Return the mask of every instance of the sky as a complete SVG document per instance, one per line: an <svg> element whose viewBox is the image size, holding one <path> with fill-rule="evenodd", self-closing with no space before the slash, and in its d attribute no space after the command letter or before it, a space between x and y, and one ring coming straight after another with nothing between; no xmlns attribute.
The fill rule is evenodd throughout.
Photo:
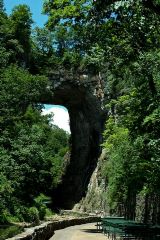
<svg viewBox="0 0 160 240"><path fill-rule="evenodd" d="M39 27L43 27L44 23L46 23L47 19L47 16L40 13L42 12L43 0L4 0L4 2L5 8L7 13L10 14L14 6L15 6L19 4L27 4L30 8L33 15L33 19L35 23L35 25L38 25Z"/></svg>
<svg viewBox="0 0 160 240"><path fill-rule="evenodd" d="M4 0L5 7L7 14L10 14L13 8L14 7L19 4L27 4L30 8L33 15L34 25L35 26L43 27L47 20L47 16L41 14L42 10L43 0ZM65 107L57 105L44 105L44 108L42 114L48 114L53 113L54 115L53 119L53 123L57 125L61 128L68 132L70 132L69 121L69 115L67 110Z"/></svg>
<svg viewBox="0 0 160 240"><path fill-rule="evenodd" d="M67 109L65 107L57 105L45 105L45 109L43 109L42 114L48 114L53 113L54 115L53 119L53 123L66 131L70 133L69 120L69 115Z"/></svg>

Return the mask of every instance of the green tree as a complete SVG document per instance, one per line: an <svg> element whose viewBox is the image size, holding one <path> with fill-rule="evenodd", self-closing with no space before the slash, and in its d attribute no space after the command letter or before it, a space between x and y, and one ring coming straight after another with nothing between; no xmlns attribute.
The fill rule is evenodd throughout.
<svg viewBox="0 0 160 240"><path fill-rule="evenodd" d="M4 11L4 5L3 0L0 0L0 13Z"/></svg>
<svg viewBox="0 0 160 240"><path fill-rule="evenodd" d="M20 58L21 65L27 67L25 66L29 66L30 55L31 51L31 42L30 38L31 32L31 26L33 22L32 17L32 15L28 6L26 5L17 5L12 11L12 15L11 13L10 18L12 22L12 29L14 38L18 40L18 42L22 47L23 51L21 55L20 56L16 56Z"/></svg>
<svg viewBox="0 0 160 240"><path fill-rule="evenodd" d="M1 93L0 100L1 101L0 108L1 115L0 120L0 127L1 131L0 142L0 160L1 164L0 168L0 172L3 181L0 183L1 197L0 215L2 216L2 222L6 221L12 216L16 216L21 221L26 220L26 221L34 219L38 210L30 209L30 207L34 206L34 198L38 196L41 193L48 195L51 195L52 190L61 179L61 177L64 171L63 162L64 156L67 151L68 136L66 132L54 126L50 122L50 116L41 116L42 105L38 103L45 93L45 88L47 91L48 80L45 76L31 75L28 71L13 65L5 69L1 69L0 82Z"/></svg>

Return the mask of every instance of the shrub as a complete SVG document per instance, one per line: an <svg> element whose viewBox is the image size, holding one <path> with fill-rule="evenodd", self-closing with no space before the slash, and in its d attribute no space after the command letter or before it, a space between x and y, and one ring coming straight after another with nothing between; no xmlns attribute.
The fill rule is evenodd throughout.
<svg viewBox="0 0 160 240"><path fill-rule="evenodd" d="M39 212L37 208L35 207L30 207L28 211L29 215L29 222L36 223L34 224L39 224Z"/></svg>

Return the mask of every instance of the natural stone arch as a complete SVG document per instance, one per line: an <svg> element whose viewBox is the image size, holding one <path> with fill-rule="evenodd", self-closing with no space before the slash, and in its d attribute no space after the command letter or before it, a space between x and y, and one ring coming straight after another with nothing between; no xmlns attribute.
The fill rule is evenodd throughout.
<svg viewBox="0 0 160 240"><path fill-rule="evenodd" d="M85 195L90 178L96 166L98 158L101 152L100 144L102 141L102 134L105 116L102 106L103 100L103 90L102 81L99 75L93 75L91 74L87 75L80 73L74 74L70 72L62 71L51 76L50 80L51 82L51 88L53 91L53 97L46 98L45 102L49 104L56 104L65 106L68 110L70 118L71 138L71 155L70 164L67 166L66 173L63 177L62 182L57 188L54 193L54 205L59 208L70 209Z"/></svg>

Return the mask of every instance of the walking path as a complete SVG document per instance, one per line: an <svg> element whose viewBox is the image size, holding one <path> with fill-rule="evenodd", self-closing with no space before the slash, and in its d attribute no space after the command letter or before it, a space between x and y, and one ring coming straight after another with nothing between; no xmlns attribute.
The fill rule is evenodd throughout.
<svg viewBox="0 0 160 240"><path fill-rule="evenodd" d="M55 235L49 240L107 240L107 237L103 235L104 234L98 232L95 225L97 223L90 223L88 224L78 225L70 227L60 230L55 231Z"/></svg>

